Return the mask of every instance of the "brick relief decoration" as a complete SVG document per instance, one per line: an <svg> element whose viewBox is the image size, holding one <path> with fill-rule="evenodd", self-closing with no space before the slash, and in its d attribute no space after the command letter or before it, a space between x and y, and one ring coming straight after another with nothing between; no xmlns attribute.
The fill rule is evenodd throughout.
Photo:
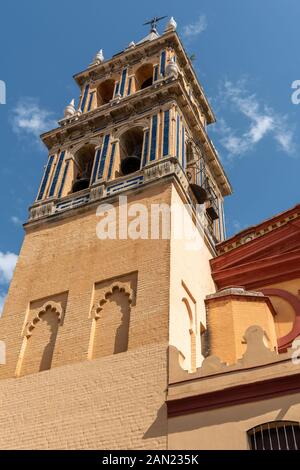
<svg viewBox="0 0 300 470"><path fill-rule="evenodd" d="M135 295L136 277L136 273L122 277L118 280L100 283L95 285L94 296L94 301L91 312L92 325L88 357L91 359L112 355L127 351L129 338L131 309Z"/></svg>
<svg viewBox="0 0 300 470"><path fill-rule="evenodd" d="M67 293L55 295L49 298L31 302L28 308L26 315L22 334L23 340L16 371L16 376L32 374L41 371L50 369L55 349L56 340L59 328L62 325L67 301Z"/></svg>

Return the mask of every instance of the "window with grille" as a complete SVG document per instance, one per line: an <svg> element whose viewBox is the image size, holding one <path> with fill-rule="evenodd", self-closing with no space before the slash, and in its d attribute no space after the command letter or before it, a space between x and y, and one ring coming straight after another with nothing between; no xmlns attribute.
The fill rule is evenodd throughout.
<svg viewBox="0 0 300 470"><path fill-rule="evenodd" d="M278 421L276 422L271 422L260 425L253 428L248 431L248 436L250 448L252 450L300 450L300 423L287 421Z"/></svg>

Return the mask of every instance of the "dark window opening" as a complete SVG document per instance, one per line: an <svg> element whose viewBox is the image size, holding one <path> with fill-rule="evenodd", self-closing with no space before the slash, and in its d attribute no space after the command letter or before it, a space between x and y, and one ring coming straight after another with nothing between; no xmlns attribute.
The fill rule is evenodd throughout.
<svg viewBox="0 0 300 470"><path fill-rule="evenodd" d="M153 81L153 79L151 78L146 79L143 83L142 82L141 89L144 89L152 85Z"/></svg>
<svg viewBox="0 0 300 470"><path fill-rule="evenodd" d="M141 160L143 144L143 132L142 128L137 127L127 131L121 136L120 141L120 148L121 170L121 174L126 175L130 174L139 170L141 165Z"/></svg>
<svg viewBox="0 0 300 470"><path fill-rule="evenodd" d="M103 105L109 102L113 97L115 84L114 80L110 79L103 81L98 87L97 92L97 103L98 107Z"/></svg>
<svg viewBox="0 0 300 470"><path fill-rule="evenodd" d="M74 180L72 188L72 193L80 191L89 187L93 165L95 152L95 147L92 145L85 145L76 153L75 158L75 167Z"/></svg>
<svg viewBox="0 0 300 470"><path fill-rule="evenodd" d="M137 70L135 75L136 77L136 81L137 91L140 90L144 89L152 85L153 83L153 65L151 64L144 64Z"/></svg>

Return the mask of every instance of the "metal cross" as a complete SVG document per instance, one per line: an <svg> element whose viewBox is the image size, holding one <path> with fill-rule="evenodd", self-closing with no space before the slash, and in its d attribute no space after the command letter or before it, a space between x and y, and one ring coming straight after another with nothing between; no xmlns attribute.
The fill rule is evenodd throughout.
<svg viewBox="0 0 300 470"><path fill-rule="evenodd" d="M157 32L156 25L157 27L157 23L163 19L164 19L168 16L164 16L160 17L155 17L151 20L143 24L144 25L151 25L151 32Z"/></svg>

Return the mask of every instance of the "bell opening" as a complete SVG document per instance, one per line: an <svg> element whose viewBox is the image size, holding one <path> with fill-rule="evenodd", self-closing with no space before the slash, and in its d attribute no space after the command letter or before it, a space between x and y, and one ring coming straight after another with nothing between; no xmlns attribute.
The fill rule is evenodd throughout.
<svg viewBox="0 0 300 470"><path fill-rule="evenodd" d="M205 189L199 185L195 184L191 183L193 184L190 184L190 187L199 205L200 204L204 204L208 197Z"/></svg>
<svg viewBox="0 0 300 470"><path fill-rule="evenodd" d="M151 64L144 64L137 70L135 75L136 79L136 84L137 90L142 90L152 85L153 83L153 65Z"/></svg>
<svg viewBox="0 0 300 470"><path fill-rule="evenodd" d="M120 138L120 160L121 158L120 170L122 175L128 175L137 171L139 171L141 164L141 160L143 144L143 128L136 127L125 132Z"/></svg>
<svg viewBox="0 0 300 470"><path fill-rule="evenodd" d="M218 211L214 204L210 203L210 204L206 209L206 211L211 220L217 220L219 217Z"/></svg>
<svg viewBox="0 0 300 470"><path fill-rule="evenodd" d="M108 79L101 83L100 84L97 89L97 103L98 107L110 102L111 101L113 97L115 84L114 80L110 79Z"/></svg>
<svg viewBox="0 0 300 470"><path fill-rule="evenodd" d="M95 151L95 146L91 145L84 145L75 155L75 170L74 179L72 187L72 193L78 192L88 188L90 184L90 180L91 176L94 159Z"/></svg>
<svg viewBox="0 0 300 470"><path fill-rule="evenodd" d="M124 176L135 172L139 170L140 168L140 158L136 156L128 156L123 159L121 163L121 170Z"/></svg>

